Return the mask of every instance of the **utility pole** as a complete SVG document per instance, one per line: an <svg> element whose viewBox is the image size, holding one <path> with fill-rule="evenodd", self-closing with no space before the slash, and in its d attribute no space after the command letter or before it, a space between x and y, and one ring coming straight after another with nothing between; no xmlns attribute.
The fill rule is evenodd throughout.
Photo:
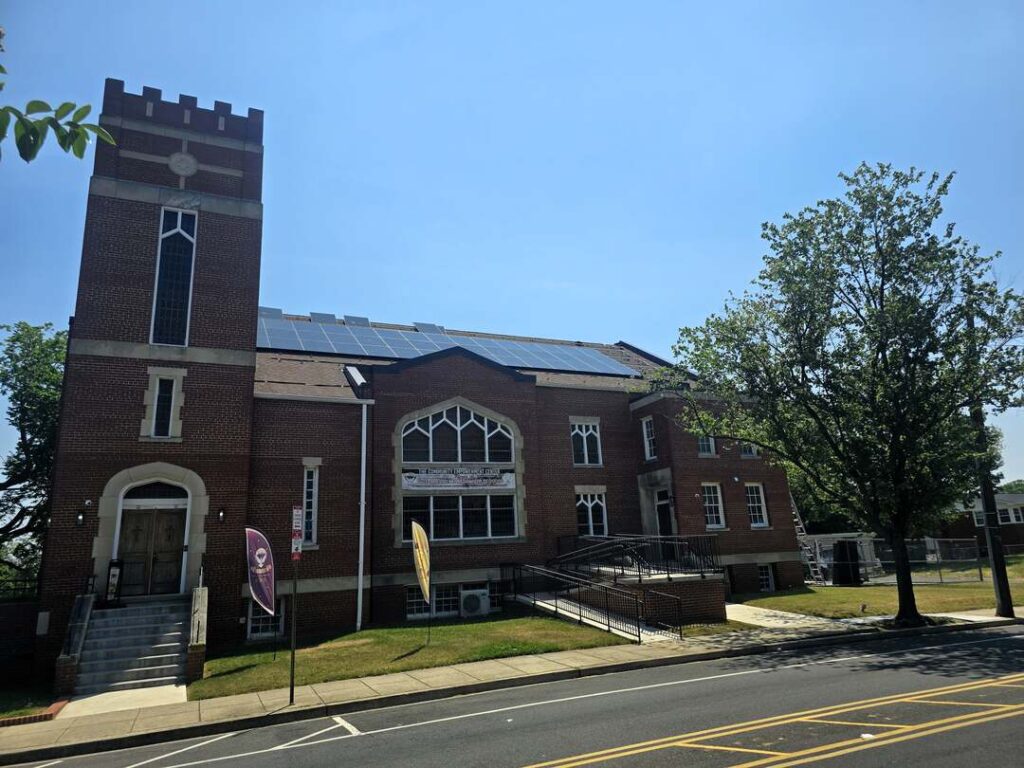
<svg viewBox="0 0 1024 768"><path fill-rule="evenodd" d="M984 529L996 602L996 615L1005 618L1015 618L1002 544L1000 528L991 471L981 457L989 454L989 447L982 401L980 396L976 395L972 400L969 411L975 431L976 457L975 462L979 477L985 525ZM980 352L976 345L974 313L972 309L967 315L967 325L972 354L976 363L980 361ZM968 302L973 299L973 286L968 286Z"/></svg>

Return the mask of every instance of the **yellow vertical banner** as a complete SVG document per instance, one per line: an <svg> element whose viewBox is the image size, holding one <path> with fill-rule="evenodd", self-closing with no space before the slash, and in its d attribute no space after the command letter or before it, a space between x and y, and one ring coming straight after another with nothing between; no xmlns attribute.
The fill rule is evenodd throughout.
<svg viewBox="0 0 1024 768"><path fill-rule="evenodd" d="M414 564L418 580L423 596L424 601L430 604L430 552L428 536L421 524L416 521L412 521L411 526L412 531Z"/></svg>

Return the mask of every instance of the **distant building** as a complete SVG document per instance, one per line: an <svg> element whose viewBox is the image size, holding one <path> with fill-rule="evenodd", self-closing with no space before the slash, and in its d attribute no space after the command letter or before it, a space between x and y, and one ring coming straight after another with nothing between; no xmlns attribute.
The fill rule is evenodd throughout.
<svg viewBox="0 0 1024 768"><path fill-rule="evenodd" d="M108 80L100 120L118 146L98 145L89 193L76 309L71 328L53 488L53 510L43 563L39 653L50 661L59 654L76 595L106 592L110 563L120 563L120 594L128 600L189 593L201 583L210 589L205 632L212 649L281 632L287 599L274 619L253 607L247 587L243 527L251 524L267 534L277 556L281 594L290 593L289 541L293 506L301 506L304 542L298 591L312 598L299 623L304 633L342 630L355 624L361 489L365 489L364 621L391 622L426 616L411 563L410 523L419 519L433 537L434 614L458 616L460 590L490 588L505 563L544 564L558 553L559 538L622 534L715 535L730 588L744 592L789 587L803 582L785 474L748 448L687 434L675 422L682 403L677 392L651 392L647 377L666 362L626 343L600 344L453 330L426 323L403 325L324 313L297 316L258 306L262 223L263 113L235 116L224 102L200 109L192 96L166 102L155 88L126 94L120 81ZM489 290L470 274L452 274L452 300L465 290ZM341 283L339 295L352 295L359 287Z"/></svg>
<svg viewBox="0 0 1024 768"><path fill-rule="evenodd" d="M1012 552L1024 552L1024 494L1014 494L996 493L995 498L1002 542ZM972 508L964 510L961 515L943 526L942 535L954 538L966 538L977 537L984 546L984 515L981 498L975 500Z"/></svg>

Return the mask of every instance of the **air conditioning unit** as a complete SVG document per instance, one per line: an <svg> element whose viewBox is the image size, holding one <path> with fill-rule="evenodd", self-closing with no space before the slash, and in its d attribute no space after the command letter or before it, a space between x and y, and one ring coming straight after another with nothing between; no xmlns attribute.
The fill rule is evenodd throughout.
<svg viewBox="0 0 1024 768"><path fill-rule="evenodd" d="M460 616L464 618L473 617L486 616L490 611L490 597L488 589L471 589L460 591Z"/></svg>

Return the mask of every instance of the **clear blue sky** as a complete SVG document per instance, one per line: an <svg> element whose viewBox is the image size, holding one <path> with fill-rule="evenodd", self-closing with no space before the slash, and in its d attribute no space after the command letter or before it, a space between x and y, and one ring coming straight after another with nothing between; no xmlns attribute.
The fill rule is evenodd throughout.
<svg viewBox="0 0 1024 768"><path fill-rule="evenodd" d="M501 3L19 2L0 0L0 24L6 27L7 104L38 98L100 103L104 77L122 78L133 93L145 85L196 96L207 107L216 99L266 110L262 303L299 313L325 311L396 322L429 321L452 327L602 341L626 340L667 356L680 325L697 324L756 274L762 253L759 224L840 190L836 174L866 160L959 173L947 212L985 250L1004 250L998 273L1019 290L1024 279L1024 7L1019 2L697 3ZM49 149L30 167L8 153L0 165L0 320L64 323L73 309L90 161L78 162ZM1024 478L1024 417L1005 416L1007 475Z"/></svg>

